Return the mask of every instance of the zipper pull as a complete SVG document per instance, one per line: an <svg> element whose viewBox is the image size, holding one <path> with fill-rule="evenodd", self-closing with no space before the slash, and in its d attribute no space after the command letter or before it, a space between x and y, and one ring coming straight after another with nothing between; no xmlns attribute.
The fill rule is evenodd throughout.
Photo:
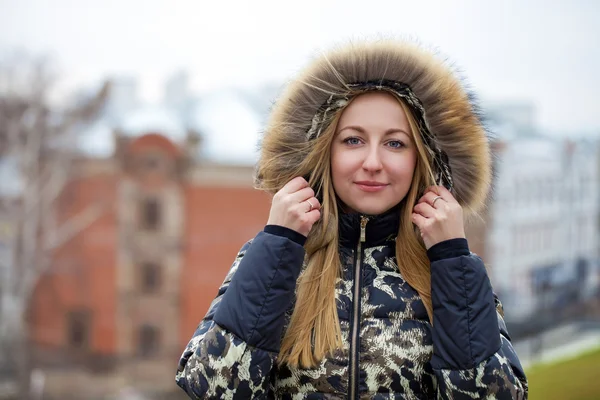
<svg viewBox="0 0 600 400"><path fill-rule="evenodd" d="M361 216L360 229L361 229L360 234L360 242L363 243L364 243L366 239L366 235L365 230L366 232L366 226L369 220L368 217L364 216Z"/></svg>

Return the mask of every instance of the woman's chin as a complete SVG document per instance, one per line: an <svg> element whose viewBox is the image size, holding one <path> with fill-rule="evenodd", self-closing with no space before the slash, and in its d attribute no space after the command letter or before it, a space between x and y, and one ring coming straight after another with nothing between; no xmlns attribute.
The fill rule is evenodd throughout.
<svg viewBox="0 0 600 400"><path fill-rule="evenodd" d="M395 206L395 204L373 204L365 205L357 204L351 207L354 211L364 215L379 215L384 213L389 210Z"/></svg>

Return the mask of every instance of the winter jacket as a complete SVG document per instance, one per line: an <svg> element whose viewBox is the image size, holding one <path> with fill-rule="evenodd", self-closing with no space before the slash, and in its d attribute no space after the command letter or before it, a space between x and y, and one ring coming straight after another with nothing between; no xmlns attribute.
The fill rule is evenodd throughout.
<svg viewBox="0 0 600 400"><path fill-rule="evenodd" d="M465 239L454 239L437 244L430 249L433 320L432 325L420 296L403 278L398 269L395 256L395 236L398 231L399 214L393 211L377 218L346 214L340 218L340 254L343 272L336 286L337 309L344 346L325 358L314 368L292 368L277 363L278 350L293 306L296 281L303 267L304 253L302 236L288 229L270 225L242 247L210 308L182 355L176 377L177 383L192 398L368 399L527 399L527 383L523 370L511 344L503 319L502 306L494 294L483 263L477 255L470 253Z"/></svg>
<svg viewBox="0 0 600 400"><path fill-rule="evenodd" d="M401 276L394 253L400 215L397 208L376 218L343 213L339 219L339 253L343 270L334 290L344 346L323 359L316 368L293 368L277 362L280 344L293 309L296 284L305 262L304 237L290 230L270 225L242 247L218 294L181 357L176 380L191 398L375 399L522 399L527 397L527 381L506 331L500 301L494 296L482 259L469 251L466 239L454 239L437 244L426 252L430 258L433 323L429 320L422 298ZM337 115L355 95L374 90L388 92L410 107L437 182L451 190L467 218L485 205L492 177L491 154L488 137L474 97L445 57L440 57L412 43L394 40L381 40L343 45L315 58L283 91L272 108L262 139L254 184L273 195L295 176L312 176L313 168L304 162L314 147ZM311 230L330 229L316 223ZM314 176L316 182L323 182L323 177Z"/></svg>

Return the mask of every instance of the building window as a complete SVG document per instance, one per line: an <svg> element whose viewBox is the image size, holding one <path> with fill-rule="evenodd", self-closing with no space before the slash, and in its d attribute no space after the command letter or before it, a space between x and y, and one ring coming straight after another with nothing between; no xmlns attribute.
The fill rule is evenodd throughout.
<svg viewBox="0 0 600 400"><path fill-rule="evenodd" d="M143 357L150 357L158 354L159 350L159 332L157 328L153 326L149 325L143 325L139 331L139 340L138 347L139 355Z"/></svg>
<svg viewBox="0 0 600 400"><path fill-rule="evenodd" d="M152 292L156 292L160 286L161 274L160 267L157 263L147 262L141 265L141 280L142 290L148 293Z"/></svg>
<svg viewBox="0 0 600 400"><path fill-rule="evenodd" d="M147 198L143 200L141 208L142 214L142 225L144 229L152 230L156 230L160 223L161 216L161 212L160 205L158 199L154 198Z"/></svg>
<svg viewBox="0 0 600 400"><path fill-rule="evenodd" d="M85 311L75 311L67 314L67 338L68 346L75 349L83 349L88 347L90 339L90 334L91 316L89 312Z"/></svg>
<svg viewBox="0 0 600 400"><path fill-rule="evenodd" d="M143 162L144 169L149 171L153 171L157 170L160 166L161 165L161 161L160 156L159 156L155 154L149 154L144 157Z"/></svg>

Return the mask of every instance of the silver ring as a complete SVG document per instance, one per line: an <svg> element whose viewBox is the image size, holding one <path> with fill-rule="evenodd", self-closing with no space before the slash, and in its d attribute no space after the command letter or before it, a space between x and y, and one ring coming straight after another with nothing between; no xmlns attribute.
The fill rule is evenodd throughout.
<svg viewBox="0 0 600 400"><path fill-rule="evenodd" d="M442 198L442 196L438 196L434 198L432 202L432 207L435 207L435 202L440 199Z"/></svg>
<svg viewBox="0 0 600 400"><path fill-rule="evenodd" d="M308 212L312 211L314 207L312 203L311 204L310 199L309 201L307 198L306 203L307 201L310 206L310 210L309 208Z"/></svg>

